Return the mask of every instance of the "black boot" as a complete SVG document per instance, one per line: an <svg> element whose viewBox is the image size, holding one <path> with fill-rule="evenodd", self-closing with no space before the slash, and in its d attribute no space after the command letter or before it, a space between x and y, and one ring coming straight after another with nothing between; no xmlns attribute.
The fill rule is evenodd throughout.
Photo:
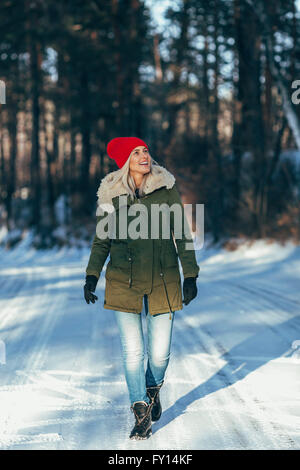
<svg viewBox="0 0 300 470"><path fill-rule="evenodd" d="M163 381L160 385L151 387L147 387L147 394L153 406L152 407L152 414L151 412L152 421L156 421L160 418L162 411L161 403L160 402L159 393L160 389L163 384Z"/></svg>
<svg viewBox="0 0 300 470"><path fill-rule="evenodd" d="M133 403L135 404L131 406L131 410L134 412L136 421L135 425L130 434L130 439L141 440L146 439L151 436L152 432L151 425L151 417L152 403L148 404L143 401Z"/></svg>

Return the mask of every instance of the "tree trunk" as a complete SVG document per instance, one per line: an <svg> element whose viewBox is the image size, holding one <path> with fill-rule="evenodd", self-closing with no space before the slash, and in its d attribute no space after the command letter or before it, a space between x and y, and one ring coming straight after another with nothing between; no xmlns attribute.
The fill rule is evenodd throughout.
<svg viewBox="0 0 300 470"><path fill-rule="evenodd" d="M218 14L219 8L219 0L214 0L214 33L215 51L214 74L213 100L211 114L211 147L216 166L217 186L214 214L215 212L215 241L219 240L223 233L224 202L224 182L221 149L219 143L218 121L219 117L219 99L218 95L219 87L219 42L218 38L219 34L218 30L219 20Z"/></svg>
<svg viewBox="0 0 300 470"><path fill-rule="evenodd" d="M257 21L260 22L260 29L264 32L265 40L266 53L268 57L271 72L274 80L280 92L282 99L282 103L283 109L294 138L297 148L300 149L300 121L295 110L293 108L290 95L290 90L288 90L281 75L281 73L274 59L272 44L272 27L268 17L264 10L264 6L258 1L256 1L254 6L253 0L246 0L246 2L251 8L253 15L256 15Z"/></svg>
<svg viewBox="0 0 300 470"><path fill-rule="evenodd" d="M30 59L31 81L32 85L31 89L32 105L32 130L31 169L32 201L32 225L36 227L38 232L40 227L41 205L41 187L40 164L40 142L39 138L40 124L40 106L39 102L40 92L41 70L42 55L40 45L35 37L31 34L30 39Z"/></svg>
<svg viewBox="0 0 300 470"><path fill-rule="evenodd" d="M235 0L235 17L237 34L236 39L236 45L238 54L239 66L239 88L240 98L242 105L242 113L241 130L243 137L242 153L249 151L252 159L253 201L254 208L253 227L257 235L261 237L261 196L263 191L262 184L264 179L265 165L265 150L262 116L260 84L260 51L261 47L260 32L256 17L251 8L241 0Z"/></svg>

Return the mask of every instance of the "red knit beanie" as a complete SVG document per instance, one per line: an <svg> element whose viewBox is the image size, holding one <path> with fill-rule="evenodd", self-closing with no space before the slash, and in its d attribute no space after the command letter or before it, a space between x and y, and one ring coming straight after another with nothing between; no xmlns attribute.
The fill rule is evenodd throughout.
<svg viewBox="0 0 300 470"><path fill-rule="evenodd" d="M129 156L133 149L139 146L144 146L148 148L147 144L139 138L135 137L116 137L110 141L107 145L107 153L109 157L115 160L120 169L126 162Z"/></svg>

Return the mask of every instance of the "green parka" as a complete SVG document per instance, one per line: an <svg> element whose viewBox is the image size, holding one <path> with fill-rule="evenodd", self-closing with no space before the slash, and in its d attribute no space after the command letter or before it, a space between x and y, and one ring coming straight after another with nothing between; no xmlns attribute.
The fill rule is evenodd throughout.
<svg viewBox="0 0 300 470"><path fill-rule="evenodd" d="M175 184L175 177L162 166L153 164L151 173L148 178L144 189L145 195L132 201L126 189L118 177L119 170L109 173L102 181L98 190L98 208L102 209L101 216L97 215L97 224L113 210L116 220L116 229L114 237L98 238L97 231L92 244L91 252L85 274L99 277L108 255L110 256L105 275L106 282L105 291L104 308L114 310L137 313L142 311L144 294L148 294L148 308L151 315L176 311L183 309L181 282L178 259L180 259L184 278L198 276L199 268L197 264L194 249L186 249L186 243L193 244L190 232L186 235L183 226L185 218L182 202ZM170 211L170 222L168 226L169 234L168 239L162 232L162 223L160 223L158 232L155 239L151 234L151 209L154 204L166 204L169 208L175 203L179 204L182 212L182 235L174 231L174 212ZM142 221L139 228L145 229L148 224L148 238L141 238L133 239L130 235L124 239L119 236L120 218L120 211L126 211L127 217L127 227L141 214L130 215L129 209L134 203L142 212Z"/></svg>

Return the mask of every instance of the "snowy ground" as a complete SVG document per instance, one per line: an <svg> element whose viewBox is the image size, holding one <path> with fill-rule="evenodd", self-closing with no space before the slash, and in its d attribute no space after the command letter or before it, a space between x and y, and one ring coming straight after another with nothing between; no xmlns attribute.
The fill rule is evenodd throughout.
<svg viewBox="0 0 300 470"><path fill-rule="evenodd" d="M97 289L99 300L96 305L86 305L82 297L84 273L89 250L64 249L38 253L28 248L26 242L10 252L0 251L0 340L6 345L6 363L0 364L0 448L5 449L300 449L300 295L300 247L259 242L251 246L243 246L234 252L212 249L198 251L197 256L201 269L198 281L198 299L175 315L172 356L161 395L164 412L159 422L153 425L153 436L147 441L134 442L127 439L133 423L120 357L120 345L112 311L102 309L104 281L103 273ZM0 361L5 362L3 343L0 343Z"/></svg>

